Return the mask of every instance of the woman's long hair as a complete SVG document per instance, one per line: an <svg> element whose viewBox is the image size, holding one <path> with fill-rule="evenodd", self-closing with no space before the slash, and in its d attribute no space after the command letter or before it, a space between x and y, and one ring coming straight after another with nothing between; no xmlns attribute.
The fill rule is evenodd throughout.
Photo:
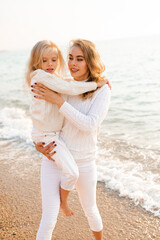
<svg viewBox="0 0 160 240"><path fill-rule="evenodd" d="M96 82L101 79L102 79L102 74L105 70L105 65L103 64L99 54L94 43L90 41L81 39L75 39L77 40L72 40L70 43L70 50L72 47L79 46L82 51L84 55L85 61L86 61L89 73L88 80L86 81L90 82L92 81ZM96 90L88 92L82 94L83 99L90 98Z"/></svg>
<svg viewBox="0 0 160 240"><path fill-rule="evenodd" d="M42 57L45 51L49 51L49 52L53 51L54 48L56 48L58 53L58 60L57 67L55 71L56 74L59 74L63 76L65 71L65 62L62 55L60 50L57 45L52 42L52 41L47 40L43 40L38 42L37 42L33 48L32 48L28 64L26 75L26 82L29 87L30 87L31 81L31 72L32 72L38 69L41 69L42 63Z"/></svg>

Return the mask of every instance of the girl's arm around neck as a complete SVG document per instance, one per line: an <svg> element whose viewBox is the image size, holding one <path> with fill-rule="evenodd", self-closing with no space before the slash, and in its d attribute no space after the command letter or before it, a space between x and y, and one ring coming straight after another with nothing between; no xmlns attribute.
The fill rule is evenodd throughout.
<svg viewBox="0 0 160 240"><path fill-rule="evenodd" d="M36 73L33 77L31 81L32 86L35 83L41 83L44 85L48 88L52 90L62 94L73 95L77 95L90 91L94 90L97 88L97 84L94 82L80 82L72 80L71 81L67 81L60 78L53 74L48 73L40 69L39 69L35 71Z"/></svg>

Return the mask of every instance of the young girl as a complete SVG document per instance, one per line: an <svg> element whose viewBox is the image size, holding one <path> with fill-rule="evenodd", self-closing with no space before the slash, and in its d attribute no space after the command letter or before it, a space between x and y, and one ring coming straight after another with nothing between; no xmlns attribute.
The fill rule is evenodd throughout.
<svg viewBox="0 0 160 240"><path fill-rule="evenodd" d="M65 216L70 216L74 214L72 210L68 207L67 200L69 192L73 189L78 178L79 174L77 166L71 154L63 141L59 139L59 133L61 130L64 116L60 114L57 105L52 104L43 100L39 101L32 93L31 114L33 125L32 138L35 143L43 142L44 146L52 142L55 143L54 148L56 145L56 151L54 151L54 159L58 167L62 170L61 181L60 193L61 199L61 210ZM45 40L37 43L33 48L31 52L26 78L27 83L29 87L37 84L38 83L42 83L48 88L62 94L74 95L78 95L95 89L104 85L107 81L102 80L97 83L93 82L79 82L72 80L68 81L61 78L56 75L63 72L64 66L64 61L61 53L58 47L54 43L50 41Z"/></svg>

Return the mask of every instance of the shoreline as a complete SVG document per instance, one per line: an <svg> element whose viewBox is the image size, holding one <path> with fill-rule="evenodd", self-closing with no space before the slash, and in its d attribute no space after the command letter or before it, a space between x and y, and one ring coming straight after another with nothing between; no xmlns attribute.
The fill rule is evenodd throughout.
<svg viewBox="0 0 160 240"><path fill-rule="evenodd" d="M19 160L18 164L13 165L14 159L13 157L10 162L4 163L4 161L0 160L0 171L1 169L0 180L1 185L0 192L0 203L1 207L0 226L0 239L3 240L32 240L36 239L36 232L37 232L41 216L41 205L40 182L39 178L40 176L40 162L38 157L33 160L33 154L29 156L21 156ZM152 214L146 211L140 206L135 206L132 200L123 197L119 197L117 193L106 188L104 183L98 181L97 188L97 202L100 213L102 217L104 228L104 240L156 240L160 239L160 219ZM90 240L94 239L90 230L85 216L79 202L76 190L73 190L69 197L69 203L75 214L73 217L64 217L60 211L58 221L53 234L55 240Z"/></svg>

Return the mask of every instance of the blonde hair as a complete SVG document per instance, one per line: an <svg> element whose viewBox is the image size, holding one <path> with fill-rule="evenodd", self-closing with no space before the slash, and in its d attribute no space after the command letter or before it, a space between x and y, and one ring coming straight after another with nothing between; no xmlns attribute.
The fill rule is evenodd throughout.
<svg viewBox="0 0 160 240"><path fill-rule="evenodd" d="M84 55L85 60L87 64L88 70L89 71L88 82L92 81L96 82L101 79L102 79L102 74L105 70L105 65L103 64L99 54L94 43L90 41L81 39L75 39L77 40L72 40L70 43L70 49L75 46L80 47ZM95 90L93 91L92 91L85 93L82 94L83 99L85 99L91 97L92 97L93 94Z"/></svg>
<svg viewBox="0 0 160 240"><path fill-rule="evenodd" d="M37 42L33 48L32 48L30 56L28 63L28 65L26 75L26 82L29 87L30 87L31 81L31 72L32 72L38 69L41 69L42 61L42 57L45 51L52 51L54 47L55 49L56 47L58 54L58 62L57 67L55 71L56 74L59 74L63 76L65 72L65 62L62 55L60 50L57 45L52 42L52 41L47 40L44 40Z"/></svg>

